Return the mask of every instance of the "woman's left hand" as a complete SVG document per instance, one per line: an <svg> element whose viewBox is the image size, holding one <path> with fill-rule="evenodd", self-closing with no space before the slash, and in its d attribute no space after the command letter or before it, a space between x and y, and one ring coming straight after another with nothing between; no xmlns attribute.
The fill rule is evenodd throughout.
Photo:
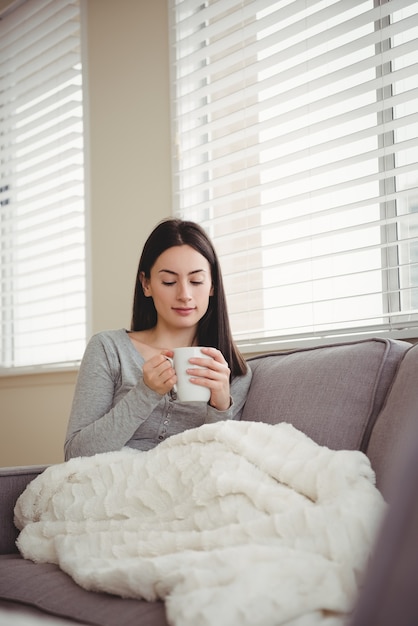
<svg viewBox="0 0 418 626"><path fill-rule="evenodd" d="M220 351L214 348L202 348L202 357L194 357L189 360L190 364L198 367L192 367L187 369L187 373L191 376L191 383L210 388L211 394L209 404L220 411L224 411L228 409L231 403L230 392L230 370L228 364Z"/></svg>

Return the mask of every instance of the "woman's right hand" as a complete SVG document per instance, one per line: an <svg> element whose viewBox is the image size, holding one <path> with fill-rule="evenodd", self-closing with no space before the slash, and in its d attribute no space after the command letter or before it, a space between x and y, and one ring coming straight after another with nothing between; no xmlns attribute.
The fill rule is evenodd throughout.
<svg viewBox="0 0 418 626"><path fill-rule="evenodd" d="M169 393L177 381L176 373L167 357L173 358L174 354L171 350L166 350L159 354L154 356L144 363L143 370L143 376L145 384L151 389L162 395Z"/></svg>

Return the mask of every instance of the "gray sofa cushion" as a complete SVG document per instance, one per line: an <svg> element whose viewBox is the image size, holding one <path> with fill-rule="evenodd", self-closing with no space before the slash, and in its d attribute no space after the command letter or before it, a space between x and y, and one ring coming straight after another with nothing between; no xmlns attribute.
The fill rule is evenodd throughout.
<svg viewBox="0 0 418 626"><path fill-rule="evenodd" d="M97 626L167 626L164 604L160 602L150 602L126 599L104 593L88 592L78 585L55 565L49 564L35 564L16 555L0 556L0 598L33 606L50 614L72 619Z"/></svg>
<svg viewBox="0 0 418 626"><path fill-rule="evenodd" d="M265 421L269 423L289 422L320 444L335 449L366 449L374 423L387 395L390 384L403 355L410 347L409 343L393 340L371 339L355 342L303 349L255 357L249 360L253 375L250 392L242 416L243 420Z"/></svg>

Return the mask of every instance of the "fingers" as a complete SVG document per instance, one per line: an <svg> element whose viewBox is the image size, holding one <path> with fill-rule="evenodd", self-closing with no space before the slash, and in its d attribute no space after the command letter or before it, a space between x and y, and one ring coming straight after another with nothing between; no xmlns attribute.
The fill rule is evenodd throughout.
<svg viewBox="0 0 418 626"><path fill-rule="evenodd" d="M205 353L212 358L203 357L195 357L190 359L190 363L192 367L188 368L187 372L192 383L202 386L207 387L211 390L211 402L214 406L225 405L229 405L230 389L230 370L228 364L220 351L212 348L206 348Z"/></svg>
<svg viewBox="0 0 418 626"><path fill-rule="evenodd" d="M231 373L227 362L220 351L214 348L203 348L201 352L212 358L198 357L194 357L189 360L190 364L198 366L199 369L195 368L191 368L186 371L192 375L204 377L214 380L223 379L227 378L228 382Z"/></svg>
<svg viewBox="0 0 418 626"><path fill-rule="evenodd" d="M214 361L224 365L228 365L221 351L215 348L207 347L201 349L202 353L212 358Z"/></svg>
<svg viewBox="0 0 418 626"><path fill-rule="evenodd" d="M217 410L224 411L228 409L231 403L230 392L230 369L227 362L219 350L212 348L205 348L201 351L208 356L197 357L190 359L190 364L198 367L186 370L191 377L190 380L195 384L210 388L211 394L209 403Z"/></svg>
<svg viewBox="0 0 418 626"><path fill-rule="evenodd" d="M172 389L177 380L175 372L170 361L166 356L174 354L170 351L164 351L168 355L162 354L156 355L144 363L143 370L144 381L146 385L158 393L163 395Z"/></svg>

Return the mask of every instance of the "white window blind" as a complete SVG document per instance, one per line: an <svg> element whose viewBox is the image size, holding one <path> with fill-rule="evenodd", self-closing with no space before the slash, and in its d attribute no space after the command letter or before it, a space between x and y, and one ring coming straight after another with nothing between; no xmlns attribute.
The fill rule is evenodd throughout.
<svg viewBox="0 0 418 626"><path fill-rule="evenodd" d="M418 3L414 0L271 1L267 0L168 0L170 13L175 214L200 222L212 237L221 259L233 332L239 344L250 351L261 345L363 334L390 333L394 336L418 336Z"/></svg>
<svg viewBox="0 0 418 626"><path fill-rule="evenodd" d="M6 372L15 367L70 363L80 358L85 347L86 321L83 162L83 145L79 2L68 0L25 0L1 16L0 30L0 287L1 369Z"/></svg>

